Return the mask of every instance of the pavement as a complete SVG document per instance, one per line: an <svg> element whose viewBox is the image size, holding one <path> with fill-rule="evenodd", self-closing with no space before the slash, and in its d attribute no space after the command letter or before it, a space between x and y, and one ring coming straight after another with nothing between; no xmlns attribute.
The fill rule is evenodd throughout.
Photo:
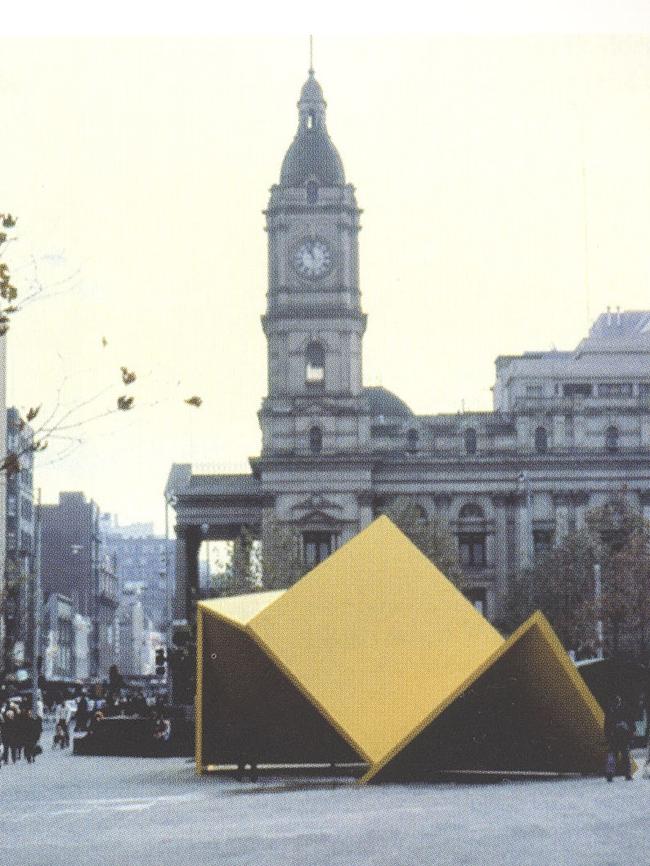
<svg viewBox="0 0 650 866"><path fill-rule="evenodd" d="M634 781L576 778L533 781L360 786L352 779L284 778L264 775L254 784L220 776L196 777L192 764L183 758L153 759L72 756L71 751L52 751L44 740L44 752L33 766L22 762L0 768L0 864L15 866L288 866L488 866L626 866L650 862L648 819L650 784L638 771Z"/></svg>

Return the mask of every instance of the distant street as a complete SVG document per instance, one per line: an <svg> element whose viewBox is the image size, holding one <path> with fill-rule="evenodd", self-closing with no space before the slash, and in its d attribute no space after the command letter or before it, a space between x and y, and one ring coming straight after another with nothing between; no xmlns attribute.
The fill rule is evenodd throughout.
<svg viewBox="0 0 650 866"><path fill-rule="evenodd" d="M624 866L647 862L650 845L647 821L650 784L638 774L631 784L618 779L611 786L601 779L461 785L360 787L350 780L284 779L263 777L255 785L222 778L197 778L186 759L75 758L68 752L52 752L44 737L44 753L32 767L24 762L0 769L0 863L15 866L219 866L457 866L483 864L505 866Z"/></svg>

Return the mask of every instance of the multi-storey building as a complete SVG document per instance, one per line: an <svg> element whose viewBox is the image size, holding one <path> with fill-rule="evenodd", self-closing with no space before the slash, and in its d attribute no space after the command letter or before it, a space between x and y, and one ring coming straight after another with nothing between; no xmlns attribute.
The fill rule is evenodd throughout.
<svg viewBox="0 0 650 866"><path fill-rule="evenodd" d="M144 668L145 659L148 655L149 639L150 630L138 589L134 588L129 590L125 589L122 593L120 606L118 610L119 634L119 657L118 666L121 674L126 676L133 675L139 676L145 673Z"/></svg>
<svg viewBox="0 0 650 866"><path fill-rule="evenodd" d="M626 488L626 495L650 517L650 312L604 313L575 350L498 358L493 411L416 416L400 398L382 388L363 386L362 342L367 320L361 306L358 252L359 211L353 186L346 182L343 163L326 130L326 103L312 70L300 94L298 131L283 160L279 183L273 186L265 215L268 238L268 296L262 323L268 346L268 392L261 405L262 450L248 475L202 475L186 464L172 466L165 493L177 512L177 618L189 619L198 588L198 550L203 539L236 539L244 525L260 536L270 520L290 525L300 533L305 561L313 565L360 530L393 498L406 495L417 502L425 515L443 515L457 540L468 596L493 619L498 619L510 578L529 564L535 554L584 521L586 512Z"/></svg>
<svg viewBox="0 0 650 866"><path fill-rule="evenodd" d="M51 593L43 610L42 636L44 649L42 673L49 680L74 679L76 674L75 651L74 609L71 599L58 593Z"/></svg>
<svg viewBox="0 0 650 866"><path fill-rule="evenodd" d="M0 471L0 671L3 667L5 642L5 572L6 530L6 489L7 475L6 471ZM6 337L3 333L0 337L0 412L3 417L6 409ZM0 453L2 460L7 454L7 432L5 424L0 424Z"/></svg>
<svg viewBox="0 0 650 866"><path fill-rule="evenodd" d="M141 600L145 615L153 622L155 630L166 631L171 618L170 604L173 594L171 590L174 580L174 541L154 534L153 524L141 523L121 526L104 514L102 521L102 541L106 552L110 558L121 592L127 586L136 584L141 587Z"/></svg>
<svg viewBox="0 0 650 866"><path fill-rule="evenodd" d="M19 471L6 473L6 502L5 615L5 665L8 670L30 666L32 659L34 618L33 613L34 592L35 512L33 497L33 476L34 456L30 447L33 440L33 429L22 422L18 410L12 407L6 411L7 429L7 449L18 456Z"/></svg>
<svg viewBox="0 0 650 866"><path fill-rule="evenodd" d="M59 494L59 503L42 505L41 575L43 595L46 602L51 593L58 593L72 600L74 612L91 621L92 629L90 637L89 664L91 676L104 677L115 660L115 613L119 602L117 583L108 558L102 548L99 527L99 508L92 500L88 502L82 492L64 492Z"/></svg>

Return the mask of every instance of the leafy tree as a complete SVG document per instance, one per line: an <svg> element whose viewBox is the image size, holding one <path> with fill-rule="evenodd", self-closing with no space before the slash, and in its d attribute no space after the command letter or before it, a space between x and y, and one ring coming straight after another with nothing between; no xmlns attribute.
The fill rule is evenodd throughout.
<svg viewBox="0 0 650 866"><path fill-rule="evenodd" d="M606 652L616 655L624 648L646 657L650 635L650 525L636 509L632 508L621 493L610 504L588 511L585 527L566 535L558 545L539 558L531 569L518 576L512 581L506 601L507 625L511 630L535 609L540 608L553 625L564 645L580 654L593 655L598 648L597 621L602 621ZM597 597L596 577L599 570L601 586L600 598Z"/></svg>
<svg viewBox="0 0 650 866"><path fill-rule="evenodd" d="M306 573L308 569L303 560L301 550L301 538L298 529L292 525L280 522L273 514L267 513L264 518L260 565L261 580L264 589L271 590L284 589L292 585Z"/></svg>
<svg viewBox="0 0 650 866"><path fill-rule="evenodd" d="M433 562L446 577L462 588L463 584L463 575L459 564L457 546L446 522L436 515L429 517L417 502L407 496L400 496L386 506L383 513L412 541L419 550Z"/></svg>
<svg viewBox="0 0 650 866"><path fill-rule="evenodd" d="M646 653L650 618L650 524L637 509L631 507L622 492L610 503L587 514L587 525L592 537L601 574L602 594L599 612L612 653L616 654L625 647L641 654Z"/></svg>
<svg viewBox="0 0 650 866"><path fill-rule="evenodd" d="M259 591L261 587L258 571L257 561L254 553L255 549L255 539L248 527L243 526L240 534L231 547L222 569L213 580L214 592L217 597L235 596Z"/></svg>
<svg viewBox="0 0 650 866"><path fill-rule="evenodd" d="M594 608L594 566L596 562L596 552L593 539L587 529L569 533L557 546L541 557L527 575L532 609L540 609L553 625L564 645L574 650L587 645L594 645L596 634L595 628L596 618Z"/></svg>

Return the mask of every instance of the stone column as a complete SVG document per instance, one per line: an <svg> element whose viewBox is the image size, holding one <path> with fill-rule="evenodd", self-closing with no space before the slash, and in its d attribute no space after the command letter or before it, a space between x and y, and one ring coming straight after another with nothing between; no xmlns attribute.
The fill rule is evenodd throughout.
<svg viewBox="0 0 650 866"><path fill-rule="evenodd" d="M569 505L568 498L562 494L557 494L554 498L555 511L556 537L555 542L559 543L565 538L569 531Z"/></svg>
<svg viewBox="0 0 650 866"><path fill-rule="evenodd" d="M531 551L532 545L532 523L531 519L532 503L532 495L524 494L518 498L516 513L516 568L520 572L529 567L532 563Z"/></svg>
<svg viewBox="0 0 650 866"><path fill-rule="evenodd" d="M573 497L576 530L582 530L586 525L587 502L589 498L587 492L576 492Z"/></svg>
<svg viewBox="0 0 650 866"><path fill-rule="evenodd" d="M508 586L507 545L507 513L505 496L493 496L495 515L494 524L495 528L494 541L494 549L495 555L494 562L496 578L496 617L500 615Z"/></svg>
<svg viewBox="0 0 650 866"><path fill-rule="evenodd" d="M361 493L358 497L357 503L357 510L359 531L364 529L373 521L373 499L372 492L365 493Z"/></svg>
<svg viewBox="0 0 650 866"><path fill-rule="evenodd" d="M650 521L650 491L642 491L640 494L640 506L642 514L645 520Z"/></svg>
<svg viewBox="0 0 650 866"><path fill-rule="evenodd" d="M176 539L175 546L176 558L175 581L175 619L181 621L192 622L194 614L194 603L197 596L199 571L198 566L198 552L200 545L199 532L187 527L176 527Z"/></svg>

